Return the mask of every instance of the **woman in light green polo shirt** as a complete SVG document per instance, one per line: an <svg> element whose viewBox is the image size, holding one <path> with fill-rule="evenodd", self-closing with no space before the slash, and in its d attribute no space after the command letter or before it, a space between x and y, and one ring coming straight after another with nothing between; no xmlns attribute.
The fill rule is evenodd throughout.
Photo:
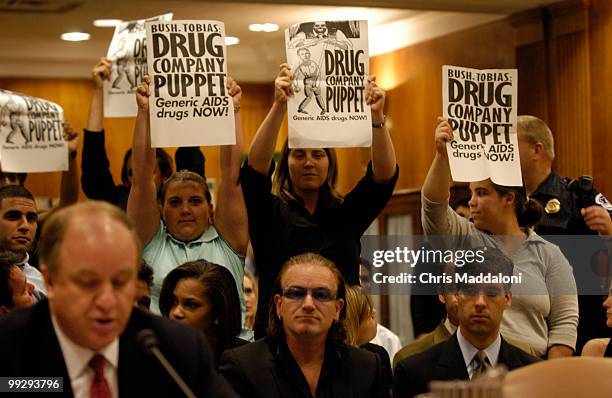
<svg viewBox="0 0 612 398"><path fill-rule="evenodd" d="M213 209L210 193L204 179L195 173L179 171L166 180L162 188L161 202L158 206L153 178L155 167L155 151L151 148L149 116L150 79L148 75L139 86L137 92L138 111L133 140L133 180L128 201L127 212L144 244L143 257L154 268L154 283L152 289L152 311L159 313L159 295L164 277L173 269L186 262L201 259L216 263L228 269L235 279L244 319L244 298L243 291L244 257L248 241L247 217L239 181L239 172L242 155L242 132L240 116L241 88L229 77L227 84L227 93L232 97L235 113L236 145L221 146L221 179L218 190L217 207ZM243 326L243 337L250 337Z"/></svg>

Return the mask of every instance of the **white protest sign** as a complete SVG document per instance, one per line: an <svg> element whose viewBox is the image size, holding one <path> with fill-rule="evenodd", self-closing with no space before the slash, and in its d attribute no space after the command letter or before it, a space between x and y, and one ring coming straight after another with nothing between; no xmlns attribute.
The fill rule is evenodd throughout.
<svg viewBox="0 0 612 398"><path fill-rule="evenodd" d="M147 39L149 44L148 63L152 81L149 101L151 129L151 143L153 147L199 146L228 145L235 144L235 127L233 102L227 91L227 68L224 23L216 21L181 21L163 22L159 21L146 23Z"/></svg>
<svg viewBox="0 0 612 398"><path fill-rule="evenodd" d="M367 21L320 21L296 24L285 31L285 38L287 61L292 67L292 81L295 95L288 100L288 139L290 148L323 147L371 147L372 127L370 106L366 104L364 93L369 73L368 32Z"/></svg>
<svg viewBox="0 0 612 398"><path fill-rule="evenodd" d="M116 28L107 53L107 57L111 65L111 75L109 80L104 82L104 117L134 117L137 113L137 107L135 99L136 86L141 82L144 75L148 74L147 67L147 56L145 22L156 20L171 20L173 13L163 15L141 20L121 22Z"/></svg>
<svg viewBox="0 0 612 398"><path fill-rule="evenodd" d="M58 105L52 102L0 89L0 155L2 172L40 172L63 171L68 169L68 150L67 145L63 138L63 109Z"/></svg>
<svg viewBox="0 0 612 398"><path fill-rule="evenodd" d="M455 137L447 146L452 177L453 181L479 181L489 178L497 184L509 186L523 186L522 182L517 135L517 69L499 69L481 70L450 66L443 66L442 76L443 84L443 116L448 119Z"/></svg>

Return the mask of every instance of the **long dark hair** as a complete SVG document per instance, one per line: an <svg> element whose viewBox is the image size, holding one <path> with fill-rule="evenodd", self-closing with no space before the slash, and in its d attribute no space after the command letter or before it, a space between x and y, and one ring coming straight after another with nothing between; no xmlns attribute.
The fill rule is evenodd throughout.
<svg viewBox="0 0 612 398"><path fill-rule="evenodd" d="M156 159L160 172L162 182L171 176L173 172L173 164L172 159L167 152L160 148L156 148ZM130 187L128 171L128 161L133 153L131 148L126 151L124 156L121 171L121 178L123 185Z"/></svg>
<svg viewBox="0 0 612 398"><path fill-rule="evenodd" d="M211 303L213 308L212 318L214 320L210 327L217 340L217 347L221 349L228 346L231 341L241 333L241 314L240 301L235 280L230 271L219 265L203 260L197 260L185 263L171 271L164 279L160 295L159 305L161 313L165 316L169 316L170 311L174 303L174 290L179 280L191 278L198 280L203 284L205 294Z"/></svg>
<svg viewBox="0 0 612 398"><path fill-rule="evenodd" d="M13 299L13 293L10 284L10 275L12 268L17 266L17 265L22 259L19 254L9 251L0 252L0 306L4 306L11 308L15 305Z"/></svg>
<svg viewBox="0 0 612 398"><path fill-rule="evenodd" d="M305 253L291 257L288 261L284 263L274 284L273 292L271 296L272 300L276 294L282 294L282 278L289 268L307 263L325 267L329 269L335 277L337 281L337 291L336 300L343 299L346 303L346 292L344 279L334 262L314 253ZM342 342L346 339L346 331L344 323L346 316L346 305L341 309L338 322L333 322L328 332L327 341ZM280 339L284 339L284 331L282 321L278 316L275 303L271 302L270 306L268 328L268 335Z"/></svg>
<svg viewBox="0 0 612 398"><path fill-rule="evenodd" d="M539 221L543 214L542 206L535 200L528 198L526 190L523 186L503 186L491 182L496 192L502 196L505 196L513 192L514 196L515 212L519 226L526 228L531 228Z"/></svg>
<svg viewBox="0 0 612 398"><path fill-rule="evenodd" d="M278 196L287 203L293 201L302 203L302 199L295 193L289 173L288 162L289 154L291 150L288 146L288 140L285 140L278 165L273 177L273 186L272 190L274 194ZM319 188L319 202L325 204L334 204L342 202L342 196L336 189L338 175L337 168L337 158L334 148L322 148L326 153L329 160L329 164L327 176L325 183Z"/></svg>

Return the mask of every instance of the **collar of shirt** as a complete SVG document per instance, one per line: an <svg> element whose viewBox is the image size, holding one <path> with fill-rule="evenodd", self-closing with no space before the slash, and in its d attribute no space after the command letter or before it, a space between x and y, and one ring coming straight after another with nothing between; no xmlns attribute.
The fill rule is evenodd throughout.
<svg viewBox="0 0 612 398"><path fill-rule="evenodd" d="M305 395L309 391L306 379L297 362L291 353L284 338L276 338L270 337L272 340L274 356L288 376L289 380L293 380L296 388L301 389ZM318 387L325 391L328 386L327 380L341 364L344 356L342 349L342 344L337 344L328 340L326 344L323 362L319 378Z"/></svg>
<svg viewBox="0 0 612 398"><path fill-rule="evenodd" d="M40 271L36 268L28 264L30 254L26 253L24 259L20 262L16 264L22 271L26 277L28 282L34 284L35 288L33 295L36 302L37 302L46 297L46 293L47 293L45 284L44 279Z"/></svg>
<svg viewBox="0 0 612 398"><path fill-rule="evenodd" d="M106 360L112 367L115 372L118 368L119 344L119 339L115 338L109 345L97 352L79 345L70 340L68 336L62 331L53 315L51 315L52 324L62 351L64 357L64 361L71 381L76 379L82 375L88 368L89 362L96 353L103 355Z"/></svg>
<svg viewBox="0 0 612 398"><path fill-rule="evenodd" d="M560 182L562 177L553 170L551 172L547 177L536 189L531 195L531 196L535 197L539 194L556 197L559 197L561 194L561 190L563 186Z"/></svg>
<svg viewBox="0 0 612 398"><path fill-rule="evenodd" d="M176 239L169 233L164 222L164 230L168 239L173 241L179 245L189 246L194 244L198 244L210 242L217 238L219 236L216 230L212 224L196 239L192 241L188 242L184 242Z"/></svg>
<svg viewBox="0 0 612 398"><path fill-rule="evenodd" d="M26 265L30 265L28 264L29 258L29 252L28 254L26 251L25 256L21 262L15 264L21 267Z"/></svg>
<svg viewBox="0 0 612 398"><path fill-rule="evenodd" d="M548 242L534 231L532 228L526 229L527 237L524 243L529 244L537 243L540 244L547 244Z"/></svg>
<svg viewBox="0 0 612 398"><path fill-rule="evenodd" d="M549 242L544 239L539 235L535 232L533 228L521 228L527 235L526 239L525 237L523 248L528 245L537 244L548 244ZM498 241L493 238L494 235L486 235L490 237L489 241L493 243L498 249L507 254L502 245ZM513 261L517 253L520 253L521 249L519 249L512 257Z"/></svg>
<svg viewBox="0 0 612 398"><path fill-rule="evenodd" d="M445 317L444 325L449 333L452 335L453 334L457 331L457 326L453 325L450 321L448 317L446 319Z"/></svg>
<svg viewBox="0 0 612 398"><path fill-rule="evenodd" d="M457 338L470 380L474 371L473 362L472 362L476 353L480 350L472 345L461 333L461 328L457 328ZM485 352L486 356L493 367L497 365L501 344L501 335L498 333L497 337L492 344L483 350Z"/></svg>

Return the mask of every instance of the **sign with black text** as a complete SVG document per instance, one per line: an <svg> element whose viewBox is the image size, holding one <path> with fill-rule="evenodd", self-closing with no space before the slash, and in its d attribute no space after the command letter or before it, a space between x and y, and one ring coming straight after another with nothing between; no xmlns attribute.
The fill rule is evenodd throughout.
<svg viewBox="0 0 612 398"><path fill-rule="evenodd" d="M2 171L7 172L40 172L63 171L68 169L68 150L67 145L63 138L63 109L58 105L49 101L0 89L0 160Z"/></svg>
<svg viewBox="0 0 612 398"><path fill-rule="evenodd" d="M107 53L107 57L111 65L111 75L109 80L104 82L104 117L134 117L138 113L135 98L136 87L148 73L147 66L147 51L145 25L146 21L163 20L168 21L172 19L173 13L163 15L141 20L121 22L116 28Z"/></svg>
<svg viewBox="0 0 612 398"><path fill-rule="evenodd" d="M227 91L227 67L224 23L216 21L180 21L164 22L159 21L146 23L147 39L149 44L148 63L150 74L152 79L150 103L151 141L153 147L197 146L230 145L235 144L235 128L233 102Z"/></svg>
<svg viewBox="0 0 612 398"><path fill-rule="evenodd" d="M459 182L480 181L489 178L498 185L521 186L522 182L517 135L517 69L499 69L481 70L452 66L443 66L443 115L449 122L453 130L454 138L447 146L452 179Z"/></svg>
<svg viewBox="0 0 612 398"><path fill-rule="evenodd" d="M292 67L292 82L294 94L288 101L288 133L289 147L371 147L372 134L371 109L366 103L364 94L369 73L368 30L367 21L318 21L295 24L285 31L285 38L287 61Z"/></svg>

